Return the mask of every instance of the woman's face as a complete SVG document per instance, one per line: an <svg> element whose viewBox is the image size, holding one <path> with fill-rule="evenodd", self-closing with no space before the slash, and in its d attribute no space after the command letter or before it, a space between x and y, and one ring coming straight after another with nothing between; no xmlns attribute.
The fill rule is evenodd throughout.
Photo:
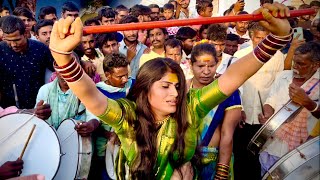
<svg viewBox="0 0 320 180"><path fill-rule="evenodd" d="M148 100L150 104L152 112L154 113L154 117L158 120L162 120L168 115L176 112L177 105L178 99L178 93L177 89L179 88L179 83L178 79L177 74L169 72L167 72L160 80L153 83L148 94Z"/></svg>

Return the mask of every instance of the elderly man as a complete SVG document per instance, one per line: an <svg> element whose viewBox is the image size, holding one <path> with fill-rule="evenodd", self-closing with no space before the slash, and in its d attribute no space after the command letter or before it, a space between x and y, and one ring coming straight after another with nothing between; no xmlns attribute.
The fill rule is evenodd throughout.
<svg viewBox="0 0 320 180"><path fill-rule="evenodd" d="M263 107L264 111L264 114L259 114L259 119L260 123L264 123L290 99L303 107L303 108L290 122L283 125L277 131L272 141L260 155L260 161L262 169L262 175L280 158L288 152L294 149L306 141L316 123L319 121L312 113L319 110L319 78L320 56L318 52L320 51L320 44L315 42L309 42L297 48L295 52L293 70L284 71L278 75L273 85L272 85L270 93Z"/></svg>

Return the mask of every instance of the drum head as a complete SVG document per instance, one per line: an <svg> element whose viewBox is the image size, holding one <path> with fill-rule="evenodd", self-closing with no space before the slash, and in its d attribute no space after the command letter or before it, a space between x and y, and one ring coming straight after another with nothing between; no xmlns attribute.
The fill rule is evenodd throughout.
<svg viewBox="0 0 320 180"><path fill-rule="evenodd" d="M60 167L57 174L55 178L57 180L71 179L75 179L77 174L77 170L79 157L78 151L79 153L79 138L80 138L76 130L75 131L75 126L76 124L74 120L64 120L59 126L57 130L57 133L61 144L62 154L61 160Z"/></svg>
<svg viewBox="0 0 320 180"><path fill-rule="evenodd" d="M306 180L313 179L319 176L320 171L320 167L319 162L320 162L319 153L320 144L319 140L319 136L306 142L300 146L296 149L291 151L276 162L264 176L262 179L269 179L302 180Z"/></svg>
<svg viewBox="0 0 320 180"><path fill-rule="evenodd" d="M0 163L1 165L7 161L15 161L20 155L26 142L34 123L36 126L28 145L25 151L22 159L24 162L23 168L21 176L33 174L40 174L44 175L48 179L53 179L59 167L60 159L60 146L58 138L54 129L45 121L38 118L30 114L11 114L0 118L1 127L0 136L1 151L0 152Z"/></svg>

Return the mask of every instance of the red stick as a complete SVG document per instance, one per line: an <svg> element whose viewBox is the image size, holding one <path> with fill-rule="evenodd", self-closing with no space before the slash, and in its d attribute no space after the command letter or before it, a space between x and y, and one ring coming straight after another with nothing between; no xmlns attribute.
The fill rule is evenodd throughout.
<svg viewBox="0 0 320 180"><path fill-rule="evenodd" d="M171 20L151 22L138 23L122 24L109 25L93 26L87 26L83 28L83 33L86 34L91 34L104 33L120 31L132 30L149 29L166 27L179 26L210 24L216 23L220 23L240 21L256 21L264 19L262 18L264 17L260 14L256 15L249 14L245 14L247 15L227 16L217 17L201 18L178 20ZM300 10L294 10L290 11L290 17L296 17L304 15L310 15L316 13L315 9L302 9Z"/></svg>

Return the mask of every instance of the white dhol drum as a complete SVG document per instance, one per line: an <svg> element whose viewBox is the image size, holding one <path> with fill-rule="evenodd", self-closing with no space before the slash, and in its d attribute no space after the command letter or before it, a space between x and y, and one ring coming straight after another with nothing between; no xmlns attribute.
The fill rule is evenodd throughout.
<svg viewBox="0 0 320 180"><path fill-rule="evenodd" d="M264 176L263 179L274 180L311 180L320 179L320 160L319 156L320 148L319 136L306 142L294 150L288 153L276 162Z"/></svg>
<svg viewBox="0 0 320 180"><path fill-rule="evenodd" d="M115 161L119 151L120 146L116 144L114 145L110 144L112 143L107 143L107 146L105 155L105 159L106 169L107 173L110 178L111 179L115 180L116 178L115 165Z"/></svg>
<svg viewBox="0 0 320 180"><path fill-rule="evenodd" d="M31 114L23 113L19 114L17 113L4 116L0 118L1 129L0 132L0 144L1 148L0 153L0 166L7 161L15 161L20 155L26 142L29 135L34 124L36 125L35 129L24 153L22 160L24 161L23 168L21 176L33 174L41 174L45 176L47 180L53 179L58 169L60 162L60 155L61 153L59 141L56 132L46 121L42 120Z"/></svg>
<svg viewBox="0 0 320 180"><path fill-rule="evenodd" d="M57 174L54 180L70 180L77 179L82 180L88 178L90 168L92 155L92 150L91 137L81 137L74 128L77 123L77 121L70 119L66 120L62 121L57 130L57 132L61 145L62 153L60 166Z"/></svg>

